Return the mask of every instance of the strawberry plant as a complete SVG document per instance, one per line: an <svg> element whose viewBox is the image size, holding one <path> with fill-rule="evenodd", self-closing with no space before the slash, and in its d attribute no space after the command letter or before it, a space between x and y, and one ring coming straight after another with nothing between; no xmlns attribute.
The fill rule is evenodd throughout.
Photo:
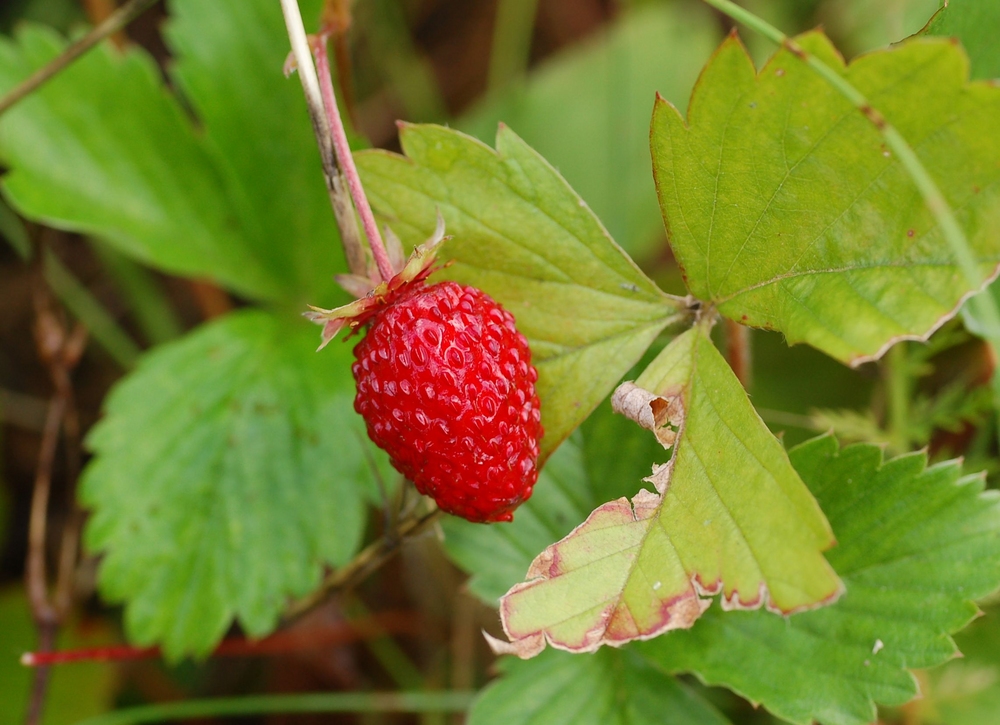
<svg viewBox="0 0 1000 725"><path fill-rule="evenodd" d="M170 0L161 32L171 58L162 64L138 44L102 42L0 115L2 233L46 282L35 295L35 336L54 394L44 413L28 535L26 589L6 592L0 629L33 617L41 639L27 663L45 667L62 659L162 657L158 678L193 699L161 706L139 670L116 670L130 685L77 711L51 708L56 720L146 702L96 722L274 712L414 712L429 723L451 711L482 723L991 723L1000 694L995 592L1000 588L1000 504L992 487L998 456L1000 310L1000 57L992 40L1000 22L993 0L907 3L883 38L851 29L871 3L794 2L665 1L629 7L606 31L529 70L521 20L534 18L534 3L499 2L488 98L442 125L446 111L397 4L310 0ZM0 43L0 91L6 92L65 53L70 41L51 28L26 22ZM57 478L74 494L80 414L73 383L96 364L123 368L87 429L76 503L47 518L49 492ZM114 279L130 313L124 326L61 259L82 246ZM213 691L207 668L234 673L230 654L286 656L257 684ZM317 648L336 686L275 685ZM408 119L377 140L371 115L388 92ZM92 643L73 626L83 611L99 612L99 650L58 651ZM47 680L39 675L26 713L40 723ZM200 322L182 334L178 314L193 294ZM60 549L45 525L67 520ZM252 699L194 698L195 693L257 695ZM789 37L762 17L805 32ZM115 692L105 668L98 691ZM808 27L825 18L833 37ZM838 46L866 52L846 61ZM203 668L184 686L184 667Z"/></svg>

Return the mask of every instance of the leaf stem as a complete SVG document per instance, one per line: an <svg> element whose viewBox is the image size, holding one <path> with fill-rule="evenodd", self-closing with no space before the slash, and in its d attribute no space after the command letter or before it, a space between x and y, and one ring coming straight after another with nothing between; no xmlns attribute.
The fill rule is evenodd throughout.
<svg viewBox="0 0 1000 725"><path fill-rule="evenodd" d="M359 233L345 176L337 161L316 73L298 5L296 0L281 0L281 5L307 106L319 150L326 185L341 237L341 241L351 274L367 277L366 253Z"/></svg>
<svg viewBox="0 0 1000 725"><path fill-rule="evenodd" d="M447 691L443 692L368 692L306 693L291 695L270 695L194 700L136 707L100 715L82 721L77 725L123 725L197 718L228 717L243 715L306 713L395 712L462 712L467 711L477 693L465 691Z"/></svg>
<svg viewBox="0 0 1000 725"><path fill-rule="evenodd" d="M137 18L158 0L130 0L84 36L72 44L62 53L50 62L37 70L0 99L0 116L5 112L67 67L105 38L117 32Z"/></svg>
<svg viewBox="0 0 1000 725"><path fill-rule="evenodd" d="M314 53L316 58L320 88L332 136L337 158L346 177L351 196L362 222L363 227L380 274L384 281L391 279L395 273L386 250L373 212L363 188L349 144L343 122L339 111L333 86L325 39L316 45Z"/></svg>

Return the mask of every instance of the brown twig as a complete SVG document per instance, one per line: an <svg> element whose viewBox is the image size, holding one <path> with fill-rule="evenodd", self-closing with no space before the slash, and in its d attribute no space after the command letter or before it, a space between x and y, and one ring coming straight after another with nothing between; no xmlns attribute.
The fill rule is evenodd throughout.
<svg viewBox="0 0 1000 725"><path fill-rule="evenodd" d="M383 564L396 553L405 539L419 534L438 520L442 513L440 509L436 509L420 517L405 519L389 534L374 542L360 552L346 565L330 573L317 591L293 603L286 609L284 617L286 623L293 621L321 604L335 592L353 588Z"/></svg>
<svg viewBox="0 0 1000 725"><path fill-rule="evenodd" d="M79 527L77 510L71 503L71 520L63 530L54 601L50 598L46 561L47 523L54 464L61 432L65 433L69 494L72 498L79 466L79 426L75 410L71 374L81 358L87 339L86 329L79 324L69 333L54 308L48 289L39 283L35 292L35 335L39 356L48 369L53 383L54 391L48 410L42 436L29 518L29 537L25 571L25 583L33 618L39 631L39 650L45 652L54 649L58 629L68 612L72 599L73 571L76 561ZM26 718L27 725L34 725L41 721L49 677L48 668L40 668L35 672Z"/></svg>
<svg viewBox="0 0 1000 725"><path fill-rule="evenodd" d="M105 38L117 32L137 18L158 0L130 0L128 2L80 39L69 46L58 56L50 62L37 70L0 99L0 115L5 112L67 67Z"/></svg>

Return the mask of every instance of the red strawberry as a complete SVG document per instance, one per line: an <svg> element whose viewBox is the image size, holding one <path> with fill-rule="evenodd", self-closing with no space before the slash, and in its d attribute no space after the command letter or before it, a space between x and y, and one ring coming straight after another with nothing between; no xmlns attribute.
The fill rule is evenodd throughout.
<svg viewBox="0 0 1000 725"><path fill-rule="evenodd" d="M529 497L537 477L538 440L541 434L539 403L534 384L537 379L525 338L515 329L513 317L482 291L449 281L429 286L420 281L377 313L366 336L355 348L356 363L351 367L358 385L354 408L364 417L370 438L388 453L394 466L414 483L420 492L433 497L443 510L476 522L512 520L512 510Z"/></svg>
<svg viewBox="0 0 1000 725"><path fill-rule="evenodd" d="M537 477L538 441L542 435L539 402L535 389L537 375L526 340L515 328L514 317L483 291L451 282L426 285L433 248L440 240L440 235L415 253L405 268L388 282L380 284L364 298L340 309L309 312L311 319L324 325L324 345L343 326L371 325L354 350L357 361L351 368L357 383L355 409L364 417L370 438L389 454L392 464L444 510L475 522L511 521L513 510L530 496Z"/></svg>

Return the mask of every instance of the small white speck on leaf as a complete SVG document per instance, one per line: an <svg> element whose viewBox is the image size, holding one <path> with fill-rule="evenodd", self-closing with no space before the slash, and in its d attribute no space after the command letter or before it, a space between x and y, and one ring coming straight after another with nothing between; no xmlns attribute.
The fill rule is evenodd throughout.
<svg viewBox="0 0 1000 725"><path fill-rule="evenodd" d="M655 591L662 587L662 583L661 581L657 581L653 584L652 589Z"/></svg>
<svg viewBox="0 0 1000 725"><path fill-rule="evenodd" d="M872 650L872 654L874 655L884 648L884 644L881 639L876 639Z"/></svg>

